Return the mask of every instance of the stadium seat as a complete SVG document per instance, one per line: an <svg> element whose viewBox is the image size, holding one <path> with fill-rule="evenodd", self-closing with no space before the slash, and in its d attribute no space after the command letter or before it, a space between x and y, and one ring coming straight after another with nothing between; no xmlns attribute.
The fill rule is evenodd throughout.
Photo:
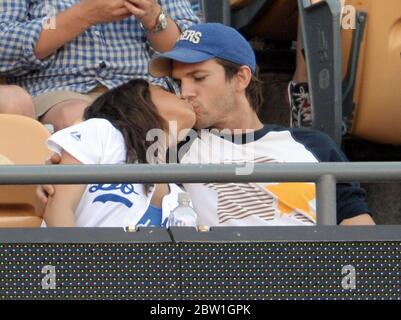
<svg viewBox="0 0 401 320"><path fill-rule="evenodd" d="M355 108L352 119L352 126L350 133L355 136L368 140L385 144L401 145L401 74L400 70L401 64L400 54L401 50L401 0L378 1L374 0L347 0L346 4L354 6L359 11L367 12L367 17L364 35L359 56L358 70L354 95ZM344 30L342 34L343 38L343 62L348 61L352 36L352 30Z"/></svg>
<svg viewBox="0 0 401 320"><path fill-rule="evenodd" d="M51 155L45 144L45 140L49 137L49 131L38 122L32 119L25 117L16 115L0 114L0 153L2 154L0 163L5 164L11 163L32 165L39 164L44 164L45 160ZM42 222L42 218L36 209L36 197L35 192L36 186L29 185L17 186L4 185L6 186L0 186L0 227L40 227Z"/></svg>

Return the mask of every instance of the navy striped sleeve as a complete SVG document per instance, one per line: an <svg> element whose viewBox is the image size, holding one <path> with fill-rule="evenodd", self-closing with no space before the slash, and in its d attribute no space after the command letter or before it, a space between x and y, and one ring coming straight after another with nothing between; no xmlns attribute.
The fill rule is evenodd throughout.
<svg viewBox="0 0 401 320"><path fill-rule="evenodd" d="M319 162L346 162L348 160L344 154L333 140L325 133L318 131L306 129L288 129L295 140L305 146L305 148L313 154ZM372 214L365 200L366 194L365 190L361 188L359 183L339 183L337 186L337 224L341 223L344 219L348 219L365 213Z"/></svg>

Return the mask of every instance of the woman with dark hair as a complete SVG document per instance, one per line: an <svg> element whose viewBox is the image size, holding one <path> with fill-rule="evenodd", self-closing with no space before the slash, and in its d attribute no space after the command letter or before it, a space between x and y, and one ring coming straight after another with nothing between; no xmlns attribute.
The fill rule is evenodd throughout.
<svg viewBox="0 0 401 320"><path fill-rule="evenodd" d="M190 104L184 101L177 103L177 99L172 99L170 94L160 88L151 86L144 80L133 80L105 93L97 99L85 110L83 122L59 131L52 135L48 141L49 148L62 156L61 164L105 164L140 163L156 163L164 160L147 151L154 141L148 141L147 136L150 131L156 129L162 130L168 138L168 121L177 121L177 132L192 127L195 121L195 115ZM176 185L110 184L92 184L88 185L56 185L54 195L49 198L44 215L44 219L48 227L66 227L70 226L91 227L119 227L140 225L153 226L164 226L170 210L176 206L177 193L181 190ZM172 137L159 142L165 150L175 142L177 137Z"/></svg>

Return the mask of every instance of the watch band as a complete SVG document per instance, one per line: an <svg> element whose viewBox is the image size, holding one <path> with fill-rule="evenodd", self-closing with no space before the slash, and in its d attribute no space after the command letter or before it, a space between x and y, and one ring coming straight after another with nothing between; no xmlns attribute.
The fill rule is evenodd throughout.
<svg viewBox="0 0 401 320"><path fill-rule="evenodd" d="M145 30L146 34L155 34L160 32L166 29L168 24L168 16L166 12L161 8L161 11L158 17L157 18L156 25L152 29L148 29L144 27L142 23L141 22L141 27Z"/></svg>

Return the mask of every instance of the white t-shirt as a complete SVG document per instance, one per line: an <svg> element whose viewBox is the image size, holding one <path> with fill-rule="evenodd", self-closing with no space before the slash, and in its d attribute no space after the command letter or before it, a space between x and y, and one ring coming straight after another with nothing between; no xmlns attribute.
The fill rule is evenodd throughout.
<svg viewBox="0 0 401 320"><path fill-rule="evenodd" d="M211 226L279 226L314 225L316 220L315 213L315 185L311 183L202 183L197 184L184 184L185 189L190 193L195 209L199 217L199 223ZM199 137L195 139L180 161L184 164L231 164L260 163L299 162L319 162L302 144L295 141L288 132L272 132L261 137L255 141L243 144L237 144L222 138L206 130L201 130Z"/></svg>
<svg viewBox="0 0 401 320"><path fill-rule="evenodd" d="M165 225L168 215L178 205L177 200L178 194L181 190L176 185L170 184L170 194L165 196L162 203L162 217L154 217L154 210L147 210L153 194L153 190L146 195L143 184L88 184L75 212L75 222L77 227L115 227L136 226L141 220L141 225L155 226ZM52 135L48 140L48 146L53 152L60 153L63 149L84 164L124 164L126 160L126 149L124 139L120 131L115 128L108 120L94 118L59 131Z"/></svg>

